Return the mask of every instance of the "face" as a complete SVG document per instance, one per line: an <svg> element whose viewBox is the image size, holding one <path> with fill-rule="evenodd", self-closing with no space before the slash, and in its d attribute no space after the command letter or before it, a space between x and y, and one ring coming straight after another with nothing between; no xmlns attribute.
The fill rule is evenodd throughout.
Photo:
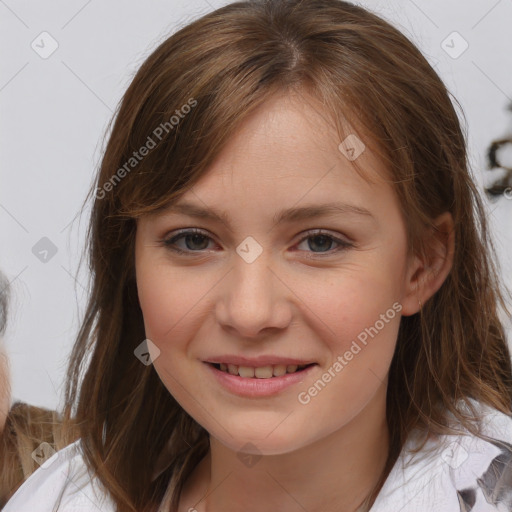
<svg viewBox="0 0 512 512"><path fill-rule="evenodd" d="M408 264L405 227L394 191L386 181L386 170L367 147L356 160L372 179L369 183L354 170L353 160L361 146L349 153L347 144L340 149L335 130L318 114L320 106L290 96L273 98L247 120L202 179L175 203L184 206L138 220L136 240L136 275L147 338L156 346L153 364L165 386L187 412L225 446L238 450L247 443L254 444L262 454L282 454L304 447L338 431L364 410L378 393L384 398L388 371L396 343ZM221 219L199 213L199 209L217 213ZM300 371L293 372L296 365L310 365Z"/></svg>

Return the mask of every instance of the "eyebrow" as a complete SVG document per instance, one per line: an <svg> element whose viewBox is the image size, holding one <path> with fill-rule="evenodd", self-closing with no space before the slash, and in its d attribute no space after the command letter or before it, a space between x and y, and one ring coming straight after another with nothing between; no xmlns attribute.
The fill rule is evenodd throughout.
<svg viewBox="0 0 512 512"><path fill-rule="evenodd" d="M346 203L325 203L327 204L305 206L301 207L293 207L279 212L274 216L273 221L276 224L299 222L300 221L324 216L340 214L353 214L367 217L375 221L377 220L370 211L363 207ZM187 202L180 202L168 207L167 212L182 214L193 217L221 222L230 226L230 218L228 214L214 209L207 209L193 203Z"/></svg>

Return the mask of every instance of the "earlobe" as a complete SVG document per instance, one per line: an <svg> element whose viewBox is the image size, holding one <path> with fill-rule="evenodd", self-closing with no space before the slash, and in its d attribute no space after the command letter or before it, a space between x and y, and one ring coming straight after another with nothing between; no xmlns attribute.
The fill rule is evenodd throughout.
<svg viewBox="0 0 512 512"><path fill-rule="evenodd" d="M406 277L404 293L402 300L402 316L409 316L418 312L421 308L440 288L450 273L453 263L455 245L454 232L454 225L452 216L449 212L445 212L434 220L432 228L428 230L423 241L424 250L421 256L416 254L411 260Z"/></svg>

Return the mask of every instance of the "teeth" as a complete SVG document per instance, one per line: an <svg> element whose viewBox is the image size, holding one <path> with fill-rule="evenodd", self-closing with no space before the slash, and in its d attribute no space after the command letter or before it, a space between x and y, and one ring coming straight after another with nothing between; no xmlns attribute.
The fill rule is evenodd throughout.
<svg viewBox="0 0 512 512"><path fill-rule="evenodd" d="M247 378L251 378L254 377L255 373L255 369L251 367L247 367L241 366L239 367L238 368L238 372L239 376Z"/></svg>
<svg viewBox="0 0 512 512"><path fill-rule="evenodd" d="M285 365L275 365L273 368L273 375L276 376L276 377L285 375L287 372L287 366Z"/></svg>
<svg viewBox="0 0 512 512"><path fill-rule="evenodd" d="M255 368L253 367L239 366L231 364L220 363L220 370L227 373L245 378L255 378L266 379L274 377L279 377L284 375L287 373L293 373L306 367L306 365L269 365Z"/></svg>
<svg viewBox="0 0 512 512"><path fill-rule="evenodd" d="M258 378L265 378L263 379L271 378L273 375L273 370L272 366L265 366L263 367L259 367L254 369L254 375ZM240 368L239 371L240 373Z"/></svg>

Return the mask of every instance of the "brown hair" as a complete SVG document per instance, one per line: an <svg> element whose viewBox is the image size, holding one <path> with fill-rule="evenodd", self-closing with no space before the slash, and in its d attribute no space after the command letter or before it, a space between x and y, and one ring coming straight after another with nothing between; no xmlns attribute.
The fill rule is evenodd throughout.
<svg viewBox="0 0 512 512"><path fill-rule="evenodd" d="M0 438L0 509L4 507L6 503L21 485L39 466L31 454L43 443L48 443L54 451L60 450L78 438L78 431L73 422L68 422L64 425L62 421L62 416L56 412L51 410L26 404L21 402L14 402L8 414L4 430Z"/></svg>
<svg viewBox="0 0 512 512"><path fill-rule="evenodd" d="M410 251L421 251L422 235L440 213L451 211L455 225L455 249L453 269L439 291L424 305L420 314L402 318L388 383L387 414L391 443L386 469L367 502L372 504L410 432L417 427L433 433L448 432L448 413L452 413L473 433L476 414L465 415L455 406L470 397L508 414L512 412L512 376L510 356L497 308L505 307L481 200L469 174L465 136L446 87L418 49L392 25L363 8L338 0L258 0L236 2L203 16L165 40L143 63L130 85L118 109L99 170L89 232L92 279L91 296L73 353L68 377L67 414L76 414L80 423L86 462L107 488L121 512L155 510L171 480L173 512L184 481L209 448L208 432L183 410L162 383L152 366L144 366L134 355L135 348L146 338L133 269L136 218L167 206L200 179L246 117L277 93L302 92L321 101L325 115L337 128L341 143L346 135L340 121L349 114L358 122L360 138L388 164L406 224ZM135 160L133 152L150 145L149 139L158 143L142 158Z"/></svg>

